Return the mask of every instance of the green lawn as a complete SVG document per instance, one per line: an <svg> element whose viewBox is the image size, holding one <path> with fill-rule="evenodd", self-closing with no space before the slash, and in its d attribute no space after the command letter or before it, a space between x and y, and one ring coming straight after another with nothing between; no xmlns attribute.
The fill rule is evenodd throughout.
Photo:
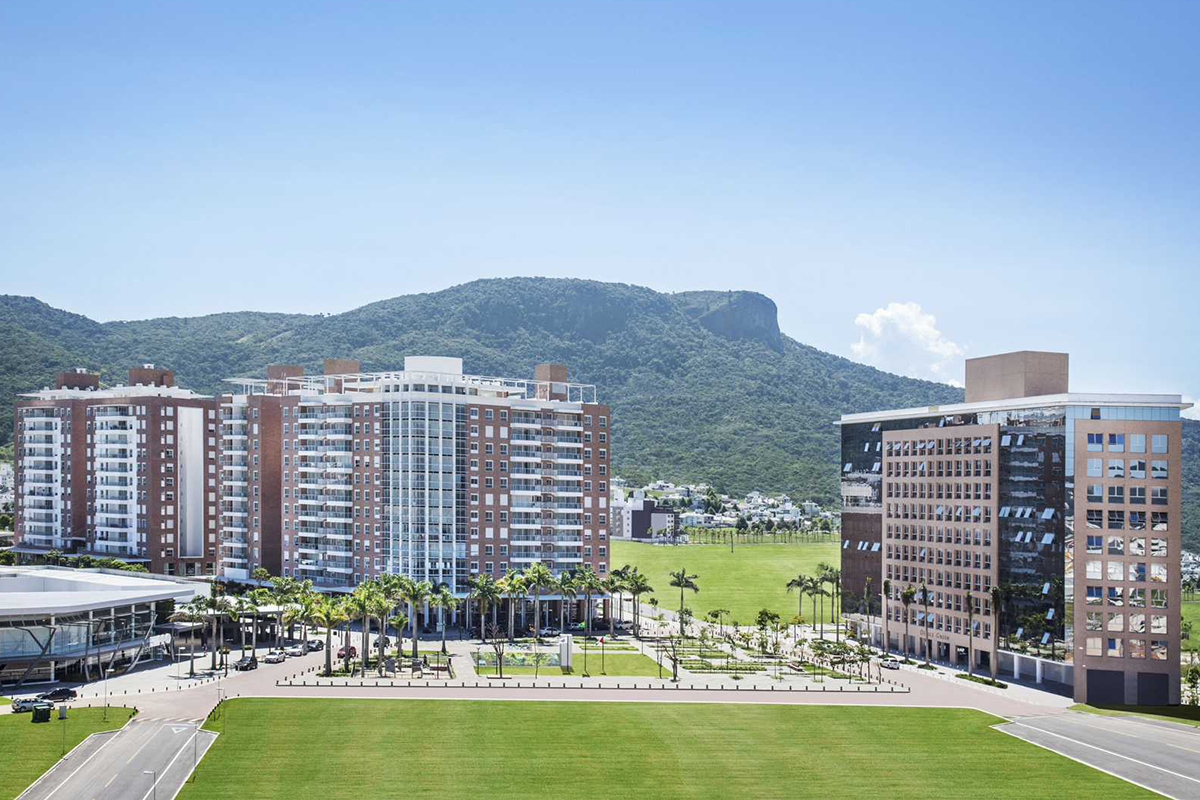
<svg viewBox="0 0 1200 800"><path fill-rule="evenodd" d="M628 564L637 566L648 578L662 607L677 610L679 603L679 591L671 588L669 573L683 569L698 576L699 593L686 592L685 603L699 618L712 609L723 608L732 611L725 623L736 620L743 625L752 625L760 609L767 608L778 613L785 622L797 613L798 595L786 591L787 581L799 574L816 575L818 563L841 564L836 543L772 544L741 545L731 553L728 547L717 545L659 546L620 540L612 542L611 561L613 569ZM812 602L805 597L803 616L808 621L812 620ZM829 598L824 598L824 618L830 620L831 605ZM649 595L642 597L644 603L649 601Z"/></svg>
<svg viewBox="0 0 1200 800"><path fill-rule="evenodd" d="M1200 600L1182 602L1182 615L1184 623L1192 622L1192 629L1189 638L1181 641L1183 650L1200 651Z"/></svg>
<svg viewBox="0 0 1200 800"><path fill-rule="evenodd" d="M654 798L737 797L889 798L974 797L1020 800L1073 797L1133 798L1154 796L1145 790L990 728L1001 720L979 712L961 709L731 704L289 699L249 698L230 700L225 720L211 726L222 733L179 798L292 798L301 786L305 797L437 797L504 798L542 795L553 785L569 796Z"/></svg>
<svg viewBox="0 0 1200 800"><path fill-rule="evenodd" d="M602 675L628 677L655 677L659 675L658 665L656 661L639 653L620 652L616 653L606 651L603 660L598 649L588 652L586 662L588 673L592 676ZM573 654L573 670L566 674L560 666L541 666L536 673L544 677L561 676L565 674L583 675L585 662L583 653L578 651ZM504 676L533 676L536 670L531 666L505 666ZM497 674L494 667L475 667L478 675L490 675ZM669 663L663 674L669 673Z"/></svg>
<svg viewBox="0 0 1200 800"><path fill-rule="evenodd" d="M103 708L71 708L67 721L59 721L55 712L49 723L31 724L31 713L7 714L0 717L0 798L14 798L60 759L64 751L64 724L65 728L65 751L69 751L90 734L123 726L132 714L131 708L109 707L107 722L103 721Z"/></svg>
<svg viewBox="0 0 1200 800"><path fill-rule="evenodd" d="M1167 706L1161 707L1147 706L1113 707L1095 706L1083 704L1078 704L1070 707L1070 710L1081 711L1100 715L1115 716L1139 716L1179 723L1200 727L1200 707L1188 706Z"/></svg>

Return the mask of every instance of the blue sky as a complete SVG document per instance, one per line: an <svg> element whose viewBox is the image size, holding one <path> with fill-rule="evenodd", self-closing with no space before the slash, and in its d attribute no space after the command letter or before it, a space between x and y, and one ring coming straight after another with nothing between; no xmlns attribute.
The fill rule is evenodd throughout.
<svg viewBox="0 0 1200 800"><path fill-rule="evenodd" d="M541 3L10 3L0 6L0 279L0 291L33 296L101 320L247 309L337 312L395 294L434 290L480 277L519 275L575 276L637 283L668 291L701 288L757 289L778 302L783 330L803 342L903 373L961 380L962 358L1022 347L1071 351L1073 389L1200 392L1196 300L1200 233L1199 3L559 2Z"/></svg>

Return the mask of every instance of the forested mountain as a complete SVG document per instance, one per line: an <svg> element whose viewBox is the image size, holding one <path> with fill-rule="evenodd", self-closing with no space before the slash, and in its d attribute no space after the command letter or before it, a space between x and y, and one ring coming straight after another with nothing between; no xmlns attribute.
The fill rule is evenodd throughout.
<svg viewBox="0 0 1200 800"><path fill-rule="evenodd" d="M667 294L636 286L575 280L516 278L477 281L435 293L395 297L337 315L295 315L242 312L196 317L101 323L53 308L31 297L0 296L0 403L9 408L16 393L47 386L55 372L79 366L98 370L104 383L122 382L129 365L148 361L173 368L180 385L206 392L222 391L225 376L261 376L269 363L299 363L316 372L325 356L358 357L366 370L399 368L405 355L462 355L467 372L530 378L540 360L568 363L572 380L598 384L600 398L613 406L614 455L618 472L633 479L704 480L737 494L754 488L827 501L837 498L837 432L832 423L840 413L961 401L961 389L892 375L801 344L780 332L774 302L758 293L701 291ZM1185 482L1195 488L1200 468L1200 423L1187 423L1185 437ZM1188 530L1196 529L1200 496L1185 490ZM2 426L0 444L10 441L11 429Z"/></svg>

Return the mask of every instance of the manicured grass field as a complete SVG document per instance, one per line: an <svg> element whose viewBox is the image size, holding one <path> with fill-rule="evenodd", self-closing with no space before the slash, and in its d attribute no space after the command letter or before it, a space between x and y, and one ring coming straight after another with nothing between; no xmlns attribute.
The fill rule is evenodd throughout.
<svg viewBox="0 0 1200 800"><path fill-rule="evenodd" d="M588 651L586 662L588 673L593 676L602 675L628 677L657 677L659 673L658 665L656 661L639 653L617 652L605 652L602 660L600 650ZM583 652L574 652L573 657L573 667L571 673L566 673L558 666L541 666L536 673L540 676L560 676L564 674L583 675L585 662ZM505 666L504 676L533 676L535 671L533 666ZM490 675L497 674L494 667L476 667L478 675ZM664 667L664 674L669 674L670 670L669 661Z"/></svg>
<svg viewBox="0 0 1200 800"><path fill-rule="evenodd" d="M798 574L816 575L819 562L840 566L839 546L833 543L761 544L737 546L731 554L728 547L717 545L662 546L626 541L612 541L611 564L614 569L629 563L647 575L662 608L678 610L679 592L671 587L669 573L683 569L698 576L699 593L685 592L685 604L700 618L712 609L724 608L731 611L725 622L737 621L744 625L753 625L759 610L765 607L779 614L785 623L797 613L798 595L786 591L786 583ZM805 596L803 615L806 621L812 621L812 602ZM831 609L830 598L824 598L824 618L829 622ZM651 595L643 595L642 602L648 602Z"/></svg>
<svg viewBox="0 0 1200 800"><path fill-rule="evenodd" d="M409 700L361 700L244 698L229 702L225 720L212 726L222 732L179 797L183 800L316 797L438 797L504 798L542 796L558 786L565 796L653 798L738 797L888 798L977 797L1020 800L1073 797L1129 798L1154 796L1143 789L989 728L1001 720L972 710L842 706Z"/></svg>
<svg viewBox="0 0 1200 800"><path fill-rule="evenodd" d="M1192 622L1192 630L1189 638L1182 640L1182 649L1192 651L1200 651L1200 600L1195 600L1182 603L1182 615L1184 623Z"/></svg>
<svg viewBox="0 0 1200 800"><path fill-rule="evenodd" d="M49 723L31 724L31 713L7 714L0 717L0 798L14 798L59 760L64 751L64 725L65 729L65 751L69 751L85 738L93 733L122 727L133 713L131 709L111 706L108 710L108 722L103 721L103 708L71 708L67 721L60 721L54 712Z"/></svg>
<svg viewBox="0 0 1200 800"><path fill-rule="evenodd" d="M1167 706L1163 707L1145 706L1117 707L1106 707L1081 704L1076 704L1069 709L1101 715L1112 716L1139 716L1163 720L1200 727L1200 708L1192 706Z"/></svg>

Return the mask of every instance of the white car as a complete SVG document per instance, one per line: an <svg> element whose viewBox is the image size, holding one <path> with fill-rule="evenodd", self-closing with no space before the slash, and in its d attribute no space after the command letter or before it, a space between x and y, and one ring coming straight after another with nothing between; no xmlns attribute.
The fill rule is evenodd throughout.
<svg viewBox="0 0 1200 800"><path fill-rule="evenodd" d="M290 647L286 649L286 655L293 657L304 656L308 651L306 645L299 644Z"/></svg>
<svg viewBox="0 0 1200 800"><path fill-rule="evenodd" d="M273 664L278 663L283 663L286 659L286 654L282 651L272 651L262 658L264 662Z"/></svg>
<svg viewBox="0 0 1200 800"><path fill-rule="evenodd" d="M25 698L21 699L17 699L12 702L11 707L13 712L27 712L42 707L53 709L54 703L36 698Z"/></svg>
<svg viewBox="0 0 1200 800"><path fill-rule="evenodd" d="M894 658L885 658L880 661L880 666L883 668L896 670L900 669L900 662Z"/></svg>

